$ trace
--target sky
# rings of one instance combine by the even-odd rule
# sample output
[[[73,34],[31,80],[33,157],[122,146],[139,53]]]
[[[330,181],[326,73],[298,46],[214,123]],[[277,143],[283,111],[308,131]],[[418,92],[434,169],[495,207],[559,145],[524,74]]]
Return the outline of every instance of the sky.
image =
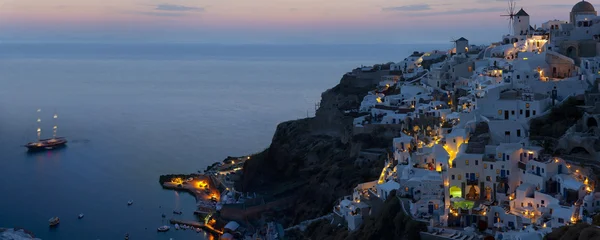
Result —
[[[464,36],[473,43],[485,43],[499,40],[503,34],[508,33],[508,18],[499,16],[507,11],[507,0],[0,0],[0,42],[150,42],[260,44],[294,44],[305,43],[318,44],[341,43],[347,44],[418,43],[442,43]],[[571,7],[580,0],[516,0],[517,10],[523,7],[530,15],[532,25],[538,25],[550,19],[568,20]],[[600,1],[589,1],[596,6]]]

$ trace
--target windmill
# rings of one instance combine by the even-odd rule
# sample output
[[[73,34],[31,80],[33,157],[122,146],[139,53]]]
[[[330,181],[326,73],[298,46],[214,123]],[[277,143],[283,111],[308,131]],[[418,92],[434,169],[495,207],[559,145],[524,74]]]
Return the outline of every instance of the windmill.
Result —
[[[450,41],[452,44],[450,48],[452,53],[452,49],[454,49],[454,53],[456,53],[456,48],[455,50],[456,46],[456,43],[457,39],[453,37],[452,37]]]
[[[516,4],[514,0],[508,0],[508,5],[507,14],[503,15],[501,15],[499,16],[508,17],[509,23],[509,34],[513,34],[513,28],[514,18],[516,14],[515,10]]]

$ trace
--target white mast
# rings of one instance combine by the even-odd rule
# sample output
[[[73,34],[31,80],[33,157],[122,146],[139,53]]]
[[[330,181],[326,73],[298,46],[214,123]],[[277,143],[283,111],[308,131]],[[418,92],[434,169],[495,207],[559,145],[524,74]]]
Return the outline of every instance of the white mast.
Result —
[[[39,116],[39,115],[38,113],[37,124],[37,138],[38,142],[40,140],[41,132],[41,128],[40,126],[41,120]],[[41,109],[38,109],[37,112],[40,113],[41,111]]]
[[[57,130],[57,125],[56,120],[57,122],[58,115],[55,113],[53,117],[54,121],[53,132],[53,138],[56,138]]]

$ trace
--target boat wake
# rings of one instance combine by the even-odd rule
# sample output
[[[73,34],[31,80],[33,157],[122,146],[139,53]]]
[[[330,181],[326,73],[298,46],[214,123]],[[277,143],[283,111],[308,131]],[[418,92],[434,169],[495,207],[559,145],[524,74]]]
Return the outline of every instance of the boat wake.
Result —
[[[88,139],[75,139],[70,141],[72,143],[88,143],[91,141]]]

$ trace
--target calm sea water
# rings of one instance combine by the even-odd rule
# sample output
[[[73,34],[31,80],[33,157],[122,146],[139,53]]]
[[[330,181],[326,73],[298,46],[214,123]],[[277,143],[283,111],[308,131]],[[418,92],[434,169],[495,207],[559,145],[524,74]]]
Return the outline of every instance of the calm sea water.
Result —
[[[314,115],[314,106],[323,91],[336,85],[342,74],[359,65],[401,60],[412,51],[445,48],[450,46],[370,45],[322,46],[318,45],[292,46],[270,46],[180,45],[0,44],[0,227],[24,227],[43,239],[120,239],[128,232],[132,239],[210,239],[207,234],[181,230],[158,234],[155,229],[163,224],[162,213],[172,218],[172,210],[179,207],[185,212],[180,218],[193,219],[194,200],[191,195],[164,190],[157,183],[160,174],[194,172],[229,155],[236,156],[260,151],[269,144],[278,122]],[[21,145],[35,139],[37,109],[41,109],[43,135],[51,137],[52,115],[58,113],[59,135],[68,137],[70,142],[67,148],[59,151],[29,155]],[[61,225],[55,229],[48,229],[48,219],[54,216],[61,217]],[[78,213],[85,213],[84,219],[77,220]],[[134,199],[134,204],[128,207],[126,202]]]

